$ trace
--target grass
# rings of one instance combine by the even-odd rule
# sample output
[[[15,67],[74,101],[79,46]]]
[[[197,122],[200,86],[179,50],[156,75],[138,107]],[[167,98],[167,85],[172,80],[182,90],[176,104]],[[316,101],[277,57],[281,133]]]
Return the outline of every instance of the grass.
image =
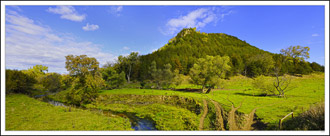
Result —
[[[16,94],[6,95],[6,118],[6,130],[132,130],[130,126],[129,120],[124,118],[118,117],[107,117],[99,113],[94,112],[80,109],[73,108],[69,109],[65,107],[55,106],[29,97],[24,95]]]
[[[286,93],[286,98],[282,98],[274,96],[258,96],[259,92],[253,89],[252,84],[253,79],[240,76],[234,77],[227,81],[226,89],[216,90],[213,91],[209,94],[205,94],[185,92],[174,91],[166,90],[142,89],[126,89],[104,90],[100,91],[100,94],[126,94],[149,95],[176,95],[180,96],[196,98],[201,99],[212,99],[220,103],[225,109],[229,110],[231,103],[227,99],[231,101],[237,106],[244,100],[242,107],[237,111],[247,114],[251,112],[255,108],[257,108],[256,113],[257,117],[261,119],[262,122],[267,123],[270,127],[274,127],[278,124],[278,120],[286,115],[292,111],[297,115],[307,110],[311,105],[316,103],[323,102],[325,97],[325,93],[324,74],[313,74],[309,75],[305,75],[302,77],[293,77],[290,86],[291,90]]]
[[[268,125],[268,129],[277,129],[278,121],[290,112],[294,112],[295,116],[308,110],[311,105],[324,102],[325,96],[325,89],[324,74],[312,74],[301,77],[293,77],[290,86],[290,91],[287,92],[285,98],[274,96],[259,96],[260,93],[252,87],[253,79],[242,76],[233,77],[229,80],[226,80],[226,84],[224,89],[214,89],[211,93],[207,94],[166,90],[144,89],[125,89],[103,90],[99,90],[100,98],[107,98],[103,101],[98,101],[84,106],[92,108],[96,108],[121,112],[131,112],[142,118],[150,118],[156,122],[156,128],[162,130],[197,130],[199,125],[199,120],[202,114],[197,115],[185,108],[171,104],[159,103],[154,103],[161,95],[172,96],[177,96],[193,99],[202,106],[201,99],[211,99],[218,102],[226,111],[230,111],[231,102],[237,107],[242,101],[242,105],[238,112],[249,114],[253,109],[257,108],[256,115],[260,120]],[[124,118],[112,118],[92,112],[78,109],[68,112],[66,108],[60,107],[55,107],[51,105],[28,97],[23,95],[8,95],[6,98],[6,129],[9,130],[131,130],[130,125],[128,120]],[[121,95],[125,95],[128,97],[118,98],[119,101],[130,101],[153,102],[149,104],[136,105],[129,102],[120,104],[114,103],[107,103],[109,98],[104,96],[117,97]],[[211,118],[215,115],[208,114],[204,122],[204,128],[210,128],[213,121]],[[65,102],[64,99],[66,91],[62,91],[56,95],[50,96],[55,100]],[[198,86],[193,85],[188,82],[184,82],[178,88],[198,88]],[[141,100],[127,95],[154,95],[159,96],[154,98],[148,97],[142,97]],[[211,103],[208,110],[215,110]],[[272,80],[272,77],[266,77],[267,80]]]

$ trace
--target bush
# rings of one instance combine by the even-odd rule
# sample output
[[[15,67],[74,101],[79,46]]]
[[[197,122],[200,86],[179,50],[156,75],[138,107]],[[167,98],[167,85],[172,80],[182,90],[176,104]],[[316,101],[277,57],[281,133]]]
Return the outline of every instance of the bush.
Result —
[[[252,81],[252,86],[256,89],[263,94],[269,95],[270,94],[275,94],[275,89],[273,85],[273,82],[272,81],[267,79],[265,76],[261,75],[254,79],[253,83]]]
[[[72,85],[72,89],[71,87],[67,96],[67,99],[69,102],[70,103],[78,105],[89,103],[95,99],[96,97],[97,99],[99,89],[104,85],[104,81],[101,77],[95,76],[97,77],[94,77],[90,75],[86,75],[86,77],[82,78],[77,78],[73,81]]]
[[[60,74],[56,73],[52,73],[48,74],[46,76],[42,77],[41,82],[42,84],[45,88],[46,89],[50,92],[56,92],[60,91],[62,83],[61,82],[62,78]]]
[[[37,82],[34,78],[26,74],[21,71],[15,70],[6,70],[6,92],[7,94],[12,93],[16,93],[31,94],[32,92],[33,85]]]
[[[325,114],[324,103],[320,103],[313,106],[307,111],[294,118],[283,123],[283,129],[290,130],[324,130],[325,121],[324,114]]]

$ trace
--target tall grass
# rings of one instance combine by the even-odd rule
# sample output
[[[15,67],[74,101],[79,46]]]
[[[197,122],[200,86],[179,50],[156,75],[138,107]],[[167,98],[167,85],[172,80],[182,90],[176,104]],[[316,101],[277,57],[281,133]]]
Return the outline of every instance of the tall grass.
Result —
[[[302,113],[298,116],[294,118],[283,123],[283,128],[287,130],[324,130],[325,119],[324,117],[325,111],[324,107],[324,103],[318,103],[320,104],[316,104],[309,109],[308,111]]]

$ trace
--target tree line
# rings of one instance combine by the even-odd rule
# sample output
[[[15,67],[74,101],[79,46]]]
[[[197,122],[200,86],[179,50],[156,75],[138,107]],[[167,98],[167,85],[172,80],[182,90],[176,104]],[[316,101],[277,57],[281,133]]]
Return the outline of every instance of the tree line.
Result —
[[[71,55],[66,56],[65,67],[70,74],[48,73],[48,66],[37,65],[27,70],[6,70],[6,93],[22,93],[32,95],[50,93],[55,93],[64,90],[68,91],[66,98],[75,104],[83,104],[93,101],[97,96],[99,89],[114,89],[124,87],[128,84],[137,84],[138,88],[146,88],[169,89],[181,84],[184,76],[190,77],[190,82],[194,84],[202,86],[202,91],[208,93],[213,87],[221,88],[224,81],[232,76],[241,74],[250,77],[257,77],[261,75],[272,76],[277,78],[277,90],[283,91],[283,80],[281,75],[288,74],[294,75],[307,74],[317,71],[324,72],[324,67],[314,62],[312,63],[305,61],[309,56],[309,47],[295,46],[291,46],[286,49],[282,49],[280,54],[274,54],[259,49],[233,36],[222,34],[209,34],[197,32],[195,28],[184,29],[175,37],[170,40],[168,44],[153,53],[146,55],[140,55],[136,52],[132,52],[126,56],[120,55],[115,63],[108,63],[101,67],[95,58],[84,55],[77,56]]]

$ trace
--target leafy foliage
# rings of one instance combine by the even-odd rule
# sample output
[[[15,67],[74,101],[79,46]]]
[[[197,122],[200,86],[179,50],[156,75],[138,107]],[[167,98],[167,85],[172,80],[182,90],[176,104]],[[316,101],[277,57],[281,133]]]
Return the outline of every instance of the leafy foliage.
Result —
[[[113,67],[109,66],[101,69],[102,77],[104,80],[106,85],[105,86],[106,89],[112,89],[119,88],[125,84],[126,80],[124,71],[122,71],[119,75],[117,72]]]
[[[121,55],[118,58],[118,63],[117,61],[115,68],[116,66],[119,71],[124,71],[126,75],[127,79],[127,81],[129,84],[131,80],[131,76],[134,74],[134,70],[137,70],[138,68],[137,66],[139,62],[139,59],[138,52],[132,52],[127,56],[126,57]]]
[[[43,77],[42,78],[41,82],[42,84],[48,91],[53,92],[57,92],[61,90],[62,82],[61,83],[62,79],[62,76],[60,74],[56,73],[49,73],[47,74]]]
[[[70,104],[71,103],[79,105],[91,102],[92,100],[96,98],[98,94],[98,90],[104,85],[104,81],[100,72],[99,71],[99,62],[94,58],[90,58],[85,55],[75,56],[71,55],[67,55],[69,56],[66,56],[66,67],[70,74],[70,75],[74,77],[72,84],[72,85],[66,99],[70,100]]]
[[[225,74],[230,68],[231,67],[227,64],[231,61],[230,60],[228,56],[223,57],[217,56],[206,56],[206,58],[201,58],[197,60],[193,67],[190,71],[190,74],[189,74],[194,84],[202,85],[202,89],[204,92],[204,89],[207,85],[210,90],[210,88],[215,86],[218,85],[219,81],[218,79],[220,78],[224,78]]]
[[[11,70],[7,69],[6,72],[6,94],[13,93],[19,93],[28,94],[32,94],[33,89],[33,85],[37,82],[34,77],[31,76],[22,72],[22,71],[15,70]]]

